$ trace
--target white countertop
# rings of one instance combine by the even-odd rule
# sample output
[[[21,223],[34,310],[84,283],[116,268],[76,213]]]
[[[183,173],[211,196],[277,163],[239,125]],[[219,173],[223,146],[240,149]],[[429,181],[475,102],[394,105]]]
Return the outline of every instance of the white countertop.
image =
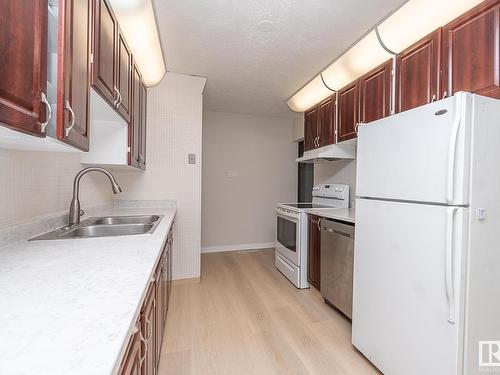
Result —
[[[355,223],[355,208],[314,208],[312,209],[306,209],[305,211],[306,213],[316,215],[322,217],[339,220],[352,223]]]
[[[156,263],[161,253],[162,247],[176,212],[176,207],[111,209],[101,211],[99,216],[111,215],[158,214],[164,215],[154,233],[142,235],[44,241],[19,241],[0,249],[0,374],[17,375],[23,374],[58,375],[109,375],[117,370],[118,363],[134,324]]]

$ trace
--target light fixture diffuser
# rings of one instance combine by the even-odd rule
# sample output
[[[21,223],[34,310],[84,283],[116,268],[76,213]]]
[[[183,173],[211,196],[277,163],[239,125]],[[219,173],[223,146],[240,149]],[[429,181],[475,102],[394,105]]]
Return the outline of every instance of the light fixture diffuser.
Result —
[[[142,75],[145,85],[149,87],[158,84],[165,74],[166,70],[155,17],[151,0],[110,0],[112,6],[126,40]]]

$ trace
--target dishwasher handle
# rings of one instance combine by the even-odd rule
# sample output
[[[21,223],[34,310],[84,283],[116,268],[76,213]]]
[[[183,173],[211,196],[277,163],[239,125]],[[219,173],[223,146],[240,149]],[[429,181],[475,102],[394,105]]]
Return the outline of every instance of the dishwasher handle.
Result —
[[[338,235],[349,238],[353,238],[354,236],[354,226],[330,220],[323,219],[321,223],[322,229],[324,232],[337,234]]]

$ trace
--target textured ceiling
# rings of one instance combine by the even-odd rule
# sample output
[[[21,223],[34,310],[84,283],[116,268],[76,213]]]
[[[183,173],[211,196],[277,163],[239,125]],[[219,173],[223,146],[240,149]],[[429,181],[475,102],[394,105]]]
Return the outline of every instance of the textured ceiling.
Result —
[[[285,101],[297,90],[380,20],[403,4],[406,0],[153,0],[168,70],[180,73],[200,75],[208,78],[204,96],[204,107],[211,110],[290,117],[296,116],[287,107]]]

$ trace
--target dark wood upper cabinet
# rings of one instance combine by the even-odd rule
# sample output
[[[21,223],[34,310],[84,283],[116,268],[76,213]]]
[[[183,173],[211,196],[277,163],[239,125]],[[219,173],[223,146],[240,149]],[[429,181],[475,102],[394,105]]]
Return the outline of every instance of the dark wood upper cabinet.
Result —
[[[397,55],[396,66],[396,101],[395,112],[399,113],[428,103],[439,98],[440,92],[441,49],[441,38],[442,30],[440,28],[412,45]]]
[[[92,58],[93,62],[92,73],[92,84],[101,95],[112,105],[117,101],[118,97],[117,93],[116,70],[118,24],[111,7],[106,0],[95,0],[94,3],[93,41]]]
[[[377,120],[390,115],[391,86],[392,58],[386,62],[363,76],[359,80],[360,99],[359,100],[360,111],[359,118],[359,122],[366,123]]]
[[[140,139],[141,105],[141,93],[142,89],[141,76],[137,66],[133,63],[132,86],[132,107],[131,120],[129,126],[129,145],[130,149],[129,156],[129,165],[136,167],[140,167],[141,165],[139,156],[140,154]]]
[[[45,134],[40,124],[45,122],[47,107],[42,101],[42,95],[47,95],[47,0],[18,1],[6,0],[0,0],[0,123],[10,128],[26,133],[43,137]]]
[[[90,32],[92,5],[92,0],[60,0],[59,35],[59,53],[57,105],[57,127],[56,134],[58,139],[84,151],[89,151],[89,93],[90,65],[89,56],[91,48],[91,36]]]
[[[316,216],[312,215],[308,215],[308,274],[307,278],[310,285],[314,286],[316,289],[320,290],[321,270],[321,265],[320,261],[321,257],[321,241],[320,222],[320,218]]]
[[[118,111],[128,123],[130,120],[131,107],[132,97],[131,92],[132,86],[131,82],[132,76],[132,56],[121,30],[118,31],[117,47],[117,79],[116,79],[119,96],[118,107]]]
[[[145,85],[141,80],[141,86],[140,101],[141,105],[140,112],[140,130],[139,134],[140,138],[140,144],[139,155],[140,167],[145,170],[146,164],[146,136],[147,114],[147,90]]]
[[[335,143],[336,112],[336,96],[334,95],[319,104],[318,138],[317,146],[321,147]]]
[[[304,150],[307,151],[314,149],[316,147],[315,143],[317,135],[318,115],[318,111],[317,107],[313,107],[315,108],[311,109],[304,114]]]
[[[338,92],[338,121],[337,138],[338,142],[348,140],[356,137],[356,125],[359,121],[359,80],[356,81],[346,86]]]
[[[500,98],[499,72],[500,48],[500,34],[499,30],[500,16],[498,0],[487,0],[451,22],[443,28],[443,61],[442,96],[446,95],[450,96],[459,91],[466,91],[496,98]]]

